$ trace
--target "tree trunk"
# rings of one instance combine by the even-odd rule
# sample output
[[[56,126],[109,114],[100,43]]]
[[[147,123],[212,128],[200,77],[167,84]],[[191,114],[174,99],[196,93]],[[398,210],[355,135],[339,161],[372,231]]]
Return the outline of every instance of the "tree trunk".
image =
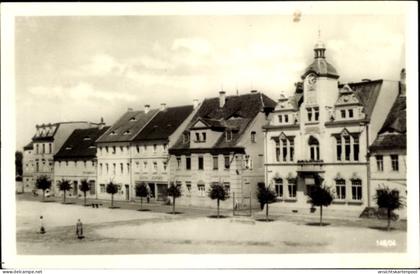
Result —
[[[65,205],[66,201],[66,191],[62,191],[64,192],[63,198],[63,202]]]
[[[111,208],[113,208],[113,198],[114,194],[111,194]]]
[[[322,226],[322,204],[320,207],[320,226]]]
[[[391,217],[391,210],[389,209],[387,209],[387,218],[388,216],[387,220],[388,218],[387,225],[387,231],[391,230],[390,229]]]
[[[269,204],[267,202],[266,207],[266,222],[268,222],[268,217],[269,211],[268,206],[269,208]]]
[[[220,201],[221,200],[217,199],[217,218],[219,218],[219,211],[220,213],[219,209]]]
[[[41,190],[43,191],[43,196],[42,201],[45,201],[45,190]]]
[[[141,203],[140,209],[142,209],[142,197],[140,197],[140,205]]]
[[[84,191],[84,204],[86,207],[86,191]]]
[[[172,211],[174,215],[175,213],[175,196],[173,196],[173,210]]]

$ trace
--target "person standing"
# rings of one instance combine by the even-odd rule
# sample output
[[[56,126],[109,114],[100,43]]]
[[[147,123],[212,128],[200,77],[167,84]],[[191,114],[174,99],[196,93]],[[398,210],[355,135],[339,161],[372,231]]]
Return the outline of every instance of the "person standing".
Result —
[[[83,231],[83,225],[80,219],[78,219],[78,221],[76,225],[76,234],[78,238],[78,239],[82,239],[84,238]]]
[[[41,214],[40,219],[40,232],[41,234],[45,234],[46,233],[44,225],[43,217]]]

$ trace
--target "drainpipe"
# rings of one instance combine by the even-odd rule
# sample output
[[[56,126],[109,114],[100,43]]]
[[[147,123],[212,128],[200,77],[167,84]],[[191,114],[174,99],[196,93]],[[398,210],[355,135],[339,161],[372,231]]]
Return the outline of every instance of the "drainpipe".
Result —
[[[367,204],[369,208],[371,205],[370,188],[371,188],[370,183],[371,170],[370,169],[370,161],[369,142],[369,123],[367,122],[364,123],[366,135],[366,152],[367,170],[367,199],[368,203]]]

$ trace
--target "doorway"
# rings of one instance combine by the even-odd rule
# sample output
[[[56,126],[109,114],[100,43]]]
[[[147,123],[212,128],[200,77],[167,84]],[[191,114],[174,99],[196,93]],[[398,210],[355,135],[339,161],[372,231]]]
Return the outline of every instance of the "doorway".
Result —
[[[77,196],[78,190],[78,181],[73,181],[73,196]]]
[[[128,200],[130,199],[129,190],[129,185],[126,184],[125,187],[125,199]]]

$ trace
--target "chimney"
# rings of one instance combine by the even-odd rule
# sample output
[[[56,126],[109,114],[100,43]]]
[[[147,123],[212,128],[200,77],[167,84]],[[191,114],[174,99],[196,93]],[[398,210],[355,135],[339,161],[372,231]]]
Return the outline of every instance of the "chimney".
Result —
[[[161,103],[161,108],[160,109],[161,111],[165,111],[166,109],[166,103]]]
[[[195,110],[198,106],[198,99],[194,99],[193,102],[193,107]]]
[[[401,96],[406,96],[406,71],[404,67],[401,71],[400,76],[399,87],[399,91]]]
[[[148,113],[150,109],[150,105],[148,104],[147,103],[144,107],[144,112],[147,113]]]
[[[257,93],[259,91],[255,90],[251,90],[251,93]]]
[[[100,122],[98,128],[101,129],[103,128],[105,124],[104,121],[103,117],[101,117]]]
[[[128,111],[133,111],[133,109],[129,107],[127,110]]]
[[[219,94],[219,107],[222,108],[223,108],[224,104],[225,106],[226,99],[225,94],[227,93],[224,91],[220,91]]]

